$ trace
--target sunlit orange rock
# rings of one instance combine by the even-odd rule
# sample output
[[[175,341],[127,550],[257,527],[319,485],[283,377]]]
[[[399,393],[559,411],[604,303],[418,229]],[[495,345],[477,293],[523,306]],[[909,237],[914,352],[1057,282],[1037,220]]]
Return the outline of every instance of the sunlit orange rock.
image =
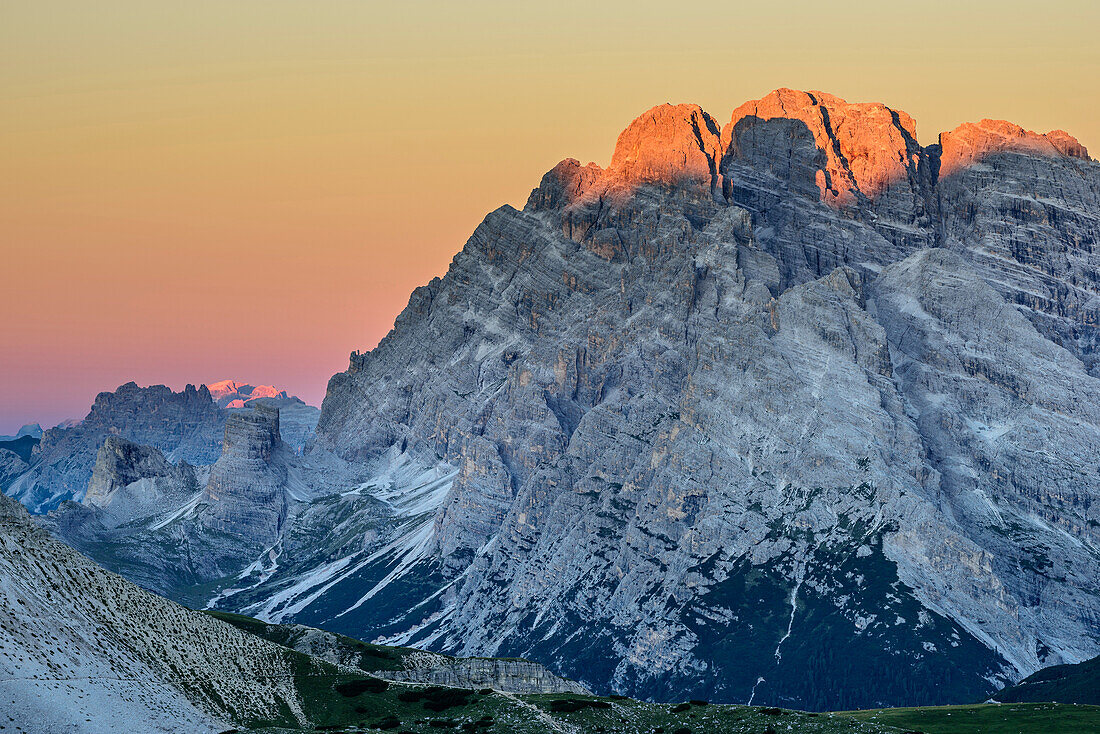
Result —
[[[720,128],[714,119],[697,105],[682,104],[678,105],[663,104],[653,108],[637,118],[620,134],[606,175],[617,182],[631,184],[648,182],[674,184],[689,180],[711,183],[717,171],[717,163],[721,156]]]
[[[1064,156],[1088,159],[1087,149],[1074,137],[1061,129],[1044,134],[1027,130],[1015,124],[1001,120],[984,119],[976,123],[964,123],[951,132],[941,133],[940,138],[941,152],[940,177],[948,176],[990,155],[1007,152],[1052,157]]]
[[[801,121],[812,134],[817,147],[824,153],[824,166],[818,173],[816,180],[823,201],[837,207],[850,206],[862,198],[874,199],[896,182],[905,182],[919,163],[921,151],[916,139],[914,120],[905,112],[892,109],[880,103],[849,103],[836,96],[816,91],[806,92],[783,88],[774,91],[761,99],[747,102],[734,110],[730,123],[722,130],[722,145],[728,156],[738,157],[746,139],[752,139],[753,125],[778,118]]]

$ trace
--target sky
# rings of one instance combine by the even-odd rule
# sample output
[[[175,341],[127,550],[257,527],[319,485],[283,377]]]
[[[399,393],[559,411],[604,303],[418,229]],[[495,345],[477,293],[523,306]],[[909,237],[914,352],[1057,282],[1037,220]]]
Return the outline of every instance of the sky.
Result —
[[[607,165],[617,135],[633,118],[659,102],[696,102],[724,124],[737,105],[782,86],[823,90],[853,101],[879,101],[914,115],[922,143],[964,121],[1002,117],[1037,131],[1065,128],[1100,155],[1100,3],[1090,0],[927,2],[572,2],[537,3],[329,0],[154,3],[147,0],[3,0],[0,14],[0,434],[33,420],[48,426],[86,413],[96,394],[131,380],[174,387],[229,378],[281,386],[318,405],[330,375],[346,368],[349,351],[369,349],[389,330],[413,288],[441,274],[484,215],[505,203],[520,207],[543,173],[565,156]]]

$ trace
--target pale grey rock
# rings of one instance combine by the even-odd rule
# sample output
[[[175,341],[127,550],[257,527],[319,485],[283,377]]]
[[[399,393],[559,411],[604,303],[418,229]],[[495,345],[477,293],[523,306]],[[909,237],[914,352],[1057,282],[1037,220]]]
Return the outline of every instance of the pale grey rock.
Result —
[[[22,505],[0,494],[0,650],[0,687],[5,713],[24,732],[70,731],[75,721],[83,732],[121,731],[214,732],[264,719],[274,720],[289,712],[307,725],[294,679],[302,660],[285,649],[149,593],[94,564],[35,526]],[[309,660],[321,674],[332,670],[322,662]]]
[[[167,461],[162,453],[152,447],[139,445],[116,436],[109,436],[99,450],[96,463],[82,504],[96,509],[99,521],[108,527],[137,522],[154,517],[181,505],[193,497],[199,488],[195,469],[185,462],[175,465]]]
[[[942,245],[959,253],[976,269],[983,279],[1025,315],[1045,337],[1073,353],[1096,377],[1100,339],[1100,184],[1096,161],[1068,156],[1036,156],[1012,152],[996,152],[941,179],[936,188],[943,214]]]
[[[17,477],[26,472],[29,466],[19,455],[14,452],[7,449],[0,449],[0,486],[4,486]]]
[[[238,536],[252,543],[270,545],[278,536],[287,511],[286,490],[287,476],[286,461],[289,450],[280,440],[279,410],[259,403],[246,412],[232,413],[226,421],[224,447],[221,456],[211,469],[202,499],[209,507],[205,522],[212,529]]]
[[[182,392],[176,393],[162,385],[141,388],[132,382],[119,387],[114,393],[100,393],[87,416],[79,425],[69,428],[55,428],[45,431],[26,472],[4,487],[5,493],[18,499],[34,512],[47,512],[65,500],[80,500],[84,495],[94,467],[99,449],[107,437],[114,435],[141,445],[153,446],[172,462],[185,461],[194,465],[212,464],[219,456],[225,416],[212,401],[206,388],[188,385]]]
[[[471,689],[488,688],[514,694],[569,693],[589,696],[592,692],[576,682],[554,675],[542,665],[521,659],[459,658],[407,648],[382,648],[364,645],[359,641],[321,630],[300,625],[269,626],[265,636],[298,651],[348,669],[361,671],[390,681]],[[379,667],[379,660],[386,660],[387,666]],[[388,667],[392,661],[396,661],[395,670]]]
[[[1087,659],[1096,648],[1100,617],[1100,470],[1093,458],[1100,453],[1100,384],[1074,355],[1047,340],[956,254],[939,249],[922,251],[885,270],[874,286],[878,317],[890,337],[898,383],[939,479],[935,497],[939,511],[951,516],[982,549],[983,575],[998,579],[1001,598],[956,598],[967,582],[967,566],[956,563],[953,549],[932,542],[933,567],[924,588],[936,605],[970,610],[967,617],[985,620],[984,629],[1022,671],[1040,667],[1050,649],[1072,660]],[[899,543],[928,543],[914,527],[899,533]]]

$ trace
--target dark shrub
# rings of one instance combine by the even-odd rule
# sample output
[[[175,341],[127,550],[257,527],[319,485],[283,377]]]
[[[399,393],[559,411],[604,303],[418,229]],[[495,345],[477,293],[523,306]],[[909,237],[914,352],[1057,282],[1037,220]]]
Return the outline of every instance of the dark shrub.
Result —
[[[783,710],[776,707],[764,707],[758,710],[761,714],[775,716],[781,715],[784,713]]]
[[[709,702],[705,700],[696,700],[694,699],[690,701],[690,705],[699,706],[705,706],[709,705]]]
[[[692,730],[686,727],[682,727],[674,730],[672,734],[692,734]]]
[[[680,703],[671,708],[671,713],[680,713],[687,710],[691,708],[691,703]]]
[[[467,689],[459,689],[436,686],[432,686],[427,688],[404,691],[398,695],[398,699],[404,702],[412,702],[423,701],[424,707],[431,711],[440,712],[456,706],[463,706],[469,703],[469,698],[474,692]]]
[[[349,698],[358,696],[365,692],[376,693],[381,693],[387,690],[389,686],[388,682],[384,680],[375,678],[362,678],[337,684],[334,689],[343,696]]]
[[[552,712],[561,713],[570,713],[582,710],[586,708],[607,709],[611,707],[610,702],[592,699],[555,699],[550,702],[550,708]]]

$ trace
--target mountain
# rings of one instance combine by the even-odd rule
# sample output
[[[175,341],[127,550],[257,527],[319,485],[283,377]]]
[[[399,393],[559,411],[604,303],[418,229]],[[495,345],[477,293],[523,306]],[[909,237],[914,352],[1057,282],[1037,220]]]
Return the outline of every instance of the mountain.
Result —
[[[688,697],[825,710],[977,701],[1049,664],[1079,662],[1100,653],[1100,475],[1092,459],[1100,448],[1100,391],[1096,363],[1100,166],[1065,132],[1038,134],[994,120],[964,125],[922,148],[911,116],[878,103],[850,104],[826,93],[779,90],[738,108],[724,127],[697,105],[661,105],[640,116],[620,136],[607,169],[566,159],[546,174],[521,211],[507,206],[487,215],[443,277],[415,290],[389,335],[330,380],[314,438],[302,456],[250,448],[226,507],[218,493],[130,530],[142,539],[120,560],[115,532],[77,540],[102,563],[187,602],[450,655],[526,657],[592,689],[668,701]],[[65,518],[54,518],[58,534],[76,544]]]
[[[173,464],[159,450],[110,435],[100,449],[86,494],[80,502],[65,502],[39,522],[78,550],[145,587],[192,605],[207,601],[208,584],[230,575],[271,547],[282,531],[290,502],[311,492],[291,465],[296,453],[280,439],[280,411],[260,401],[245,409],[230,411],[225,420],[223,447],[213,465],[196,467],[184,462]],[[195,596],[190,592],[196,586],[205,588]]]
[[[993,696],[994,701],[1006,703],[1031,702],[1056,702],[1061,703],[1100,706],[1100,656],[1080,663],[1054,666],[1043,669],[1029,676],[1016,685],[1000,691]]]
[[[36,423],[23,425],[15,435],[4,436],[0,436],[0,443],[13,441],[20,438],[27,437],[34,439],[41,439],[43,431],[40,425]]]
[[[306,443],[313,434],[320,412],[318,408],[307,404],[298,397],[288,395],[286,391],[270,385],[262,385],[256,386],[231,380],[224,380],[207,385],[212,397],[219,407],[231,410],[249,407],[255,404],[261,403],[280,409],[280,415],[282,439],[300,454]]]
[[[177,394],[161,384],[143,389],[131,381],[112,392],[99,393],[86,418],[78,425],[68,428],[53,428],[45,431],[26,472],[2,489],[5,493],[18,499],[34,512],[44,512],[57,506],[62,500],[83,498],[99,451],[108,436],[118,436],[137,443],[154,447],[173,462],[186,461],[192,464],[211,464],[217,459],[225,417],[212,400],[207,388],[190,385]]]
[[[410,612],[397,622],[359,602],[363,577],[325,578],[324,590],[291,617],[449,652],[528,656],[593,687],[663,699],[682,691],[711,698],[829,708],[974,700],[1048,662],[1082,660],[1098,651],[1098,476],[1086,459],[1100,441],[1100,384],[1091,372],[1095,328],[1086,308],[1097,288],[1077,273],[1096,268],[1090,244],[1100,235],[1100,167],[1061,134],[1041,136],[987,123],[946,133],[931,150],[918,146],[911,117],[880,104],[850,104],[828,95],[781,90],[736,110],[724,128],[697,106],[661,106],[645,114],[623,131],[608,169],[565,160],[546,175],[522,212],[505,207],[488,216],[442,278],[416,291],[388,337],[330,381],[315,445],[347,460],[370,463],[396,446],[421,461],[459,468],[420,557],[402,559],[402,577],[429,590],[405,599]]]
[[[105,440],[113,436],[157,450],[171,463],[186,462],[195,466],[210,466],[219,458],[226,418],[234,412],[251,412],[251,408],[261,404],[280,409],[282,438],[299,454],[313,433],[319,414],[318,409],[271,386],[256,387],[228,380],[214,383],[214,392],[204,384],[197,389],[191,384],[177,394],[162,384],[143,388],[132,382],[121,386],[113,393],[100,393],[86,418],[78,422],[67,422],[44,432],[35,453],[20,458],[28,465],[0,472],[0,489],[23,502],[34,512],[43,513],[54,509],[64,500],[81,500],[91,479],[97,455]],[[0,442],[0,450],[10,447]]]

